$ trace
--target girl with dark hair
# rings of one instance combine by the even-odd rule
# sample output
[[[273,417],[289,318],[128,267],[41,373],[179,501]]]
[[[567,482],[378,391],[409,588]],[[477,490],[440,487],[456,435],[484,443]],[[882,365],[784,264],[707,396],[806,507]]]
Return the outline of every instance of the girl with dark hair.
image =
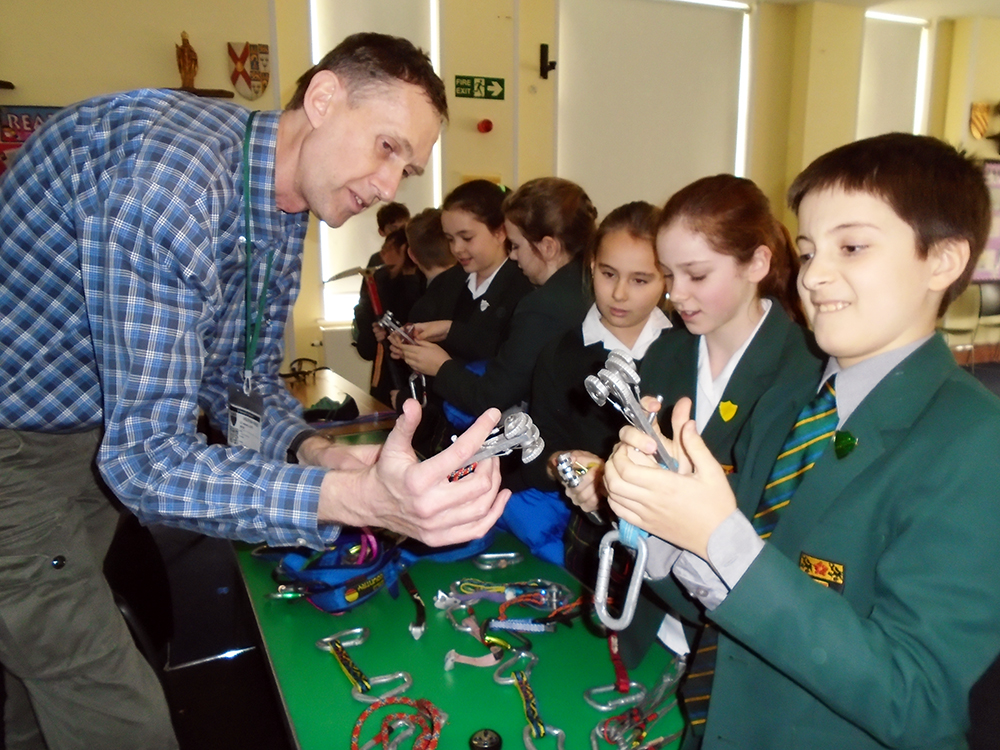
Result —
[[[442,274],[440,287],[450,291],[440,296],[440,304],[435,311],[439,317],[415,320],[414,334],[418,339],[439,344],[449,356],[468,362],[493,358],[508,332],[511,317],[517,304],[533,287],[514,262],[508,262],[507,243],[502,207],[506,193],[502,187],[486,180],[473,180],[459,186],[444,199],[441,212],[441,226],[458,265]]]
[[[824,360],[817,352],[811,334],[804,328],[801,304],[795,286],[799,262],[786,228],[773,216],[768,199],[752,181],[722,173],[695,181],[672,196],[660,212],[656,237],[657,255],[665,270],[671,306],[684,325],[671,330],[651,346],[639,369],[642,393],[660,397],[660,430],[671,437],[670,417],[674,404],[684,396],[693,400],[692,417],[703,440],[727,473],[740,472],[746,446],[740,439],[759,400],[770,394],[796,390],[800,383],[818,381]],[[642,599],[626,641],[648,646],[664,620],[664,610]],[[604,482],[585,481],[567,493],[582,511],[591,511],[604,504]],[[582,575],[592,575],[597,565],[593,534],[586,539],[586,549],[577,549],[567,537],[567,560],[572,556]],[[667,644],[677,652],[686,649],[680,629],[665,627],[661,632],[672,632],[677,640]]]
[[[567,451],[579,467],[601,462],[611,451],[626,420],[616,410],[597,407],[586,391],[583,381],[603,368],[610,350],[624,350],[635,360],[641,360],[649,347],[671,323],[660,307],[664,299],[665,279],[655,251],[657,208],[646,202],[631,202],[612,211],[601,223],[584,259],[592,282],[594,301],[582,323],[545,347],[534,370],[529,412],[545,443],[545,458],[522,466],[519,475],[505,476],[506,485],[515,490],[499,523],[526,543],[536,556],[563,565],[563,536],[571,513],[554,469],[558,456]]]
[[[425,338],[414,345],[396,344],[397,348],[412,370],[434,377],[433,391],[467,415],[479,414],[492,406],[505,409],[518,405],[529,397],[532,370],[539,353],[546,344],[580,322],[587,309],[580,256],[589,245],[595,230],[596,209],[580,185],[557,178],[540,178],[529,182],[505,199],[503,206],[505,232],[511,248],[511,254],[535,288],[516,305],[507,335],[495,355],[477,373],[466,367],[466,362]]]

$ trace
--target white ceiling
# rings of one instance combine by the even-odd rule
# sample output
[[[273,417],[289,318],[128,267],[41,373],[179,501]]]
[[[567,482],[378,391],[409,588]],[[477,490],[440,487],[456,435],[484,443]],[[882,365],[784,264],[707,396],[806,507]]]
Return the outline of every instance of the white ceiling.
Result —
[[[889,13],[927,18],[955,18],[973,16],[980,16],[1000,18],[1000,0],[835,0],[838,4],[855,5]],[[792,4],[810,1],[808,0],[769,0],[773,2]]]

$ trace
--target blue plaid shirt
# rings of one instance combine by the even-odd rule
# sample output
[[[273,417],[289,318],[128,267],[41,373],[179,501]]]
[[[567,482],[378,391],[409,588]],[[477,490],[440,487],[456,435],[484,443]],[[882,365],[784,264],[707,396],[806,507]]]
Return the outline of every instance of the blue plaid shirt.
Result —
[[[318,548],[338,532],[335,526],[317,527],[316,514],[323,469],[286,464],[285,453],[293,438],[306,428],[299,406],[279,378],[284,325],[298,289],[307,214],[285,214],[276,208],[274,171],[279,112],[260,113],[251,133],[250,176],[254,249],[253,298],[260,294],[267,251],[274,248],[274,263],[252,382],[266,400],[260,451],[207,444],[195,427],[200,407],[224,430],[227,423],[228,384],[243,372],[246,268],[242,170],[247,109],[164,91],[145,90],[102,97],[77,104],[54,116],[20,149],[0,185],[0,427],[58,433],[104,427],[97,459],[101,474],[116,495],[143,520],[165,522],[214,535],[280,544],[305,543]]]

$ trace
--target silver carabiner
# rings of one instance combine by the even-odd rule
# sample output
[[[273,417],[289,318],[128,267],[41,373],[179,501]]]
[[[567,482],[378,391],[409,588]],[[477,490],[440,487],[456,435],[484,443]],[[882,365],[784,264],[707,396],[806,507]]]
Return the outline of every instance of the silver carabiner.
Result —
[[[603,712],[608,712],[644,701],[646,694],[645,687],[640,683],[630,680],[629,687],[630,692],[620,697],[611,699],[603,703],[597,700],[594,696],[617,691],[617,687],[613,684],[591,688],[584,692],[584,698],[587,703],[597,710]]]
[[[557,750],[564,750],[565,744],[565,733],[561,729],[547,725],[544,725],[545,736],[551,735],[556,737],[557,746]],[[538,750],[534,744],[531,731],[533,727],[529,724],[524,726],[523,735],[523,741],[526,750]]]
[[[368,639],[370,632],[367,627],[356,627],[333,634],[317,641],[315,645],[320,650],[329,652],[332,642],[337,641],[345,648],[361,645]]]
[[[370,704],[386,698],[393,697],[402,693],[409,689],[412,685],[412,679],[409,673],[405,672],[394,673],[367,678],[371,686],[386,684],[399,681],[399,685],[380,695],[375,695],[372,693],[362,693],[357,686],[352,688],[352,697],[357,701]]]
[[[503,675],[512,671],[511,667],[514,666],[523,658],[527,659],[528,663],[524,671],[526,678],[530,678],[533,667],[538,663],[538,657],[530,651],[515,649],[512,651],[513,656],[502,662],[495,670],[493,679],[497,684],[506,685],[512,685],[516,683],[516,677],[504,677]]]
[[[648,547],[644,538],[636,538],[636,559],[628,585],[626,597],[619,618],[611,617],[608,610],[608,593],[614,550],[612,546],[614,542],[620,540],[620,533],[616,528],[603,535],[599,549],[599,565],[593,600],[598,617],[607,628],[618,631],[627,627],[633,619],[637,605],[648,558]]]

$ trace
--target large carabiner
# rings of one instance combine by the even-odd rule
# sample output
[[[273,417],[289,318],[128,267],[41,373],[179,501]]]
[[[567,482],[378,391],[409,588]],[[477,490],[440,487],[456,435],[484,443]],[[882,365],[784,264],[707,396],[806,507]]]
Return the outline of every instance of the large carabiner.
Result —
[[[644,538],[638,535],[635,540],[636,557],[628,586],[625,600],[618,618],[612,617],[608,610],[608,594],[611,570],[614,553],[613,543],[621,540],[620,530],[613,529],[603,536],[599,549],[599,565],[594,594],[594,605],[599,618],[607,628],[617,631],[622,630],[630,624],[634,616],[638,601],[648,558],[648,547]]]

